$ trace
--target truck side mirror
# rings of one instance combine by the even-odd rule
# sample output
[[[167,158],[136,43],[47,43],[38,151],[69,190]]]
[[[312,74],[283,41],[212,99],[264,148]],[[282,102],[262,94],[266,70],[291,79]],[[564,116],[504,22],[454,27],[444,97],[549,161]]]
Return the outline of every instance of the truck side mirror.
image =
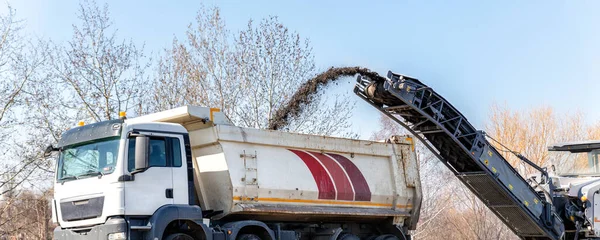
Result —
[[[148,167],[149,143],[150,140],[149,137],[142,135],[138,135],[137,137],[136,135],[135,152],[135,168],[133,173],[142,172]]]
[[[43,157],[48,157],[53,153],[51,152],[58,151],[58,148],[56,148],[52,145],[48,145],[43,154]]]

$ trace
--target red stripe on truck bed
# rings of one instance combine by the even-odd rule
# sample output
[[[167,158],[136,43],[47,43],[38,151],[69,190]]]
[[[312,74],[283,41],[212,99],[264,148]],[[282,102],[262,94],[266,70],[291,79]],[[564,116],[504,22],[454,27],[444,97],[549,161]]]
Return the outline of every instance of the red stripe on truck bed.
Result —
[[[292,152],[298,156],[307,166],[312,174],[318,188],[319,193],[318,195],[318,199],[336,199],[335,188],[331,178],[328,173],[325,169],[319,162],[319,161],[307,153],[302,151],[289,149]]]
[[[328,171],[330,175],[333,179],[336,189],[336,200],[346,200],[350,201],[354,200],[354,190],[350,181],[344,170],[340,164],[335,160],[329,156],[316,152],[306,151],[313,156],[317,158],[325,167]]]
[[[330,153],[326,153],[334,159],[337,160],[340,165],[344,168],[350,179],[354,188],[355,194],[355,201],[371,201],[371,192],[367,182],[364,176],[355,164],[351,161],[345,157],[341,155]]]

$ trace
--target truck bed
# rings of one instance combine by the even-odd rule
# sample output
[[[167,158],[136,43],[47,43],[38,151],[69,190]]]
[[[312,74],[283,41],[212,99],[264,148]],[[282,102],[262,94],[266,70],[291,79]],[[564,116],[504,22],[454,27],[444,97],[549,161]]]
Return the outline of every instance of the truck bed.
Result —
[[[218,125],[213,127],[197,130],[190,133],[200,204],[205,209],[224,211],[220,217],[233,217],[248,214],[254,217],[304,221],[311,218],[326,219],[335,218],[346,219],[357,217],[365,219],[395,217],[399,219],[414,218],[419,209],[421,194],[417,163],[411,138],[398,139],[396,143],[385,143],[253,129],[222,125]],[[287,216],[294,214],[294,219]]]

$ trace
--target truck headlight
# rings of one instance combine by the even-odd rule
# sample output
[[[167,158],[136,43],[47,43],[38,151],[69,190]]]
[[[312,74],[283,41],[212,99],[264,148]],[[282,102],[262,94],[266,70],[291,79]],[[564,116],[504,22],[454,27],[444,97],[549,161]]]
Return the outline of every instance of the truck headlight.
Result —
[[[124,232],[119,232],[117,233],[110,233],[108,236],[108,240],[124,240],[128,239],[126,237],[126,233]]]

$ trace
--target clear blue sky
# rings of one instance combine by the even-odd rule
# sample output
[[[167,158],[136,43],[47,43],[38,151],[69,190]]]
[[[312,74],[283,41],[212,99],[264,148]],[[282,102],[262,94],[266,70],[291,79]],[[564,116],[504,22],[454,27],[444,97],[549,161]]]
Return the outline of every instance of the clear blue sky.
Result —
[[[508,1],[376,1],[208,1],[204,4],[219,6],[229,27],[234,30],[243,28],[250,18],[257,20],[270,15],[277,15],[285,25],[311,40],[318,67],[359,65],[371,68],[383,74],[390,70],[416,77],[433,87],[460,110],[480,129],[487,118],[489,106],[495,102],[517,109],[543,105],[553,106],[560,114],[580,110],[587,113],[587,121],[595,122],[599,119],[600,87],[600,1]],[[171,43],[173,36],[182,36],[188,23],[193,22],[200,1],[113,1],[108,3],[120,36],[146,43],[147,49],[157,52]],[[73,0],[66,1],[19,0],[10,2],[17,10],[18,16],[27,20],[27,32],[62,42],[70,38],[78,2]],[[357,122],[365,125],[366,119],[374,116],[374,111],[361,104],[357,111]],[[361,127],[360,131],[364,134],[372,127]]]

